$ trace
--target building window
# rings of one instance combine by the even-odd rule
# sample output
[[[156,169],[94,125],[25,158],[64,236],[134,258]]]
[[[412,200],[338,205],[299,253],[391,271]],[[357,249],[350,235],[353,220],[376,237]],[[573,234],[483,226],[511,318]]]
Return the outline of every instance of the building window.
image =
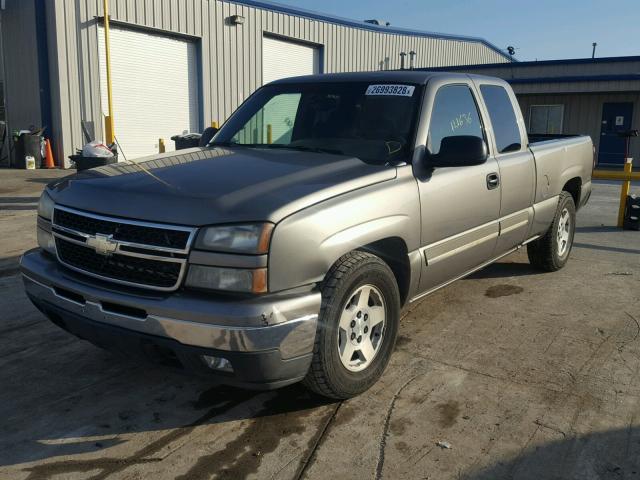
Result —
[[[534,134],[561,134],[563,130],[564,105],[531,105],[529,113],[529,133]]]

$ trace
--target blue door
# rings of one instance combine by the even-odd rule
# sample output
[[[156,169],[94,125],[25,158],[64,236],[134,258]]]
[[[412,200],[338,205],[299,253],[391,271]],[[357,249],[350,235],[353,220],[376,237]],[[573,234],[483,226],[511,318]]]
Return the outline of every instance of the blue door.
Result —
[[[633,112],[633,103],[629,102],[623,103],[603,103],[601,132],[599,145],[598,164],[611,164],[624,165],[626,138],[620,136],[620,133],[632,129],[631,124]]]

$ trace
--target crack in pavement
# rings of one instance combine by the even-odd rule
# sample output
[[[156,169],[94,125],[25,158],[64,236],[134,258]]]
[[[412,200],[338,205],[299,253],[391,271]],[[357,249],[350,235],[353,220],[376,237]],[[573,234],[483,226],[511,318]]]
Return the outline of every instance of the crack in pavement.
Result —
[[[376,469],[375,479],[380,480],[382,476],[385,458],[386,440],[389,434],[390,420],[395,407],[396,402],[403,391],[417,378],[426,374],[420,373],[407,380],[395,393],[389,406],[385,420],[384,425],[383,433],[380,439],[379,448],[379,454]]]
[[[329,416],[323,427],[312,441],[308,454],[301,464],[297,473],[294,477],[297,480],[301,480],[305,476],[308,469],[314,462],[316,457],[316,452],[324,440],[328,431],[333,423],[340,408],[344,402],[340,402]]]

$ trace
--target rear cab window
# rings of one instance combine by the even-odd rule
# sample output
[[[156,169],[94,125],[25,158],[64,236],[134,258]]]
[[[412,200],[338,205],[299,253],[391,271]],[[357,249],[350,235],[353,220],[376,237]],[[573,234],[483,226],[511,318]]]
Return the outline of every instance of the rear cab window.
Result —
[[[502,86],[484,84],[480,86],[481,94],[488,111],[496,142],[497,153],[504,153],[520,151],[522,147],[522,141],[516,115],[510,98],[507,92]]]

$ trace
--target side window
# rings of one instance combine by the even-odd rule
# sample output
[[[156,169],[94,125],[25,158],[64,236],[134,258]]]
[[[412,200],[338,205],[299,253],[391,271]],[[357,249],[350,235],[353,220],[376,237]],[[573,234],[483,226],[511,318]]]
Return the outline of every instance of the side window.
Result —
[[[522,142],[515,112],[511,101],[506,90],[502,86],[488,85],[481,85],[480,89],[483,98],[488,110],[492,127],[495,136],[498,153],[503,153],[517,151],[521,150]]]
[[[436,155],[440,152],[440,146],[443,138],[454,136],[474,136],[484,139],[482,126],[476,103],[469,87],[465,85],[449,85],[439,89],[435,97],[427,142],[427,148],[431,154]]]

